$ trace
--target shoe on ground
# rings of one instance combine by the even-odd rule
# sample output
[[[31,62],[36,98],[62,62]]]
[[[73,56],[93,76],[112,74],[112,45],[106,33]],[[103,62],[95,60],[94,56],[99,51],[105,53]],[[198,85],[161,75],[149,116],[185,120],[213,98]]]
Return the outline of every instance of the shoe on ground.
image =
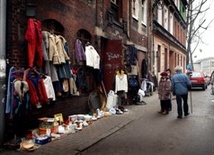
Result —
[[[190,114],[188,113],[183,116],[188,116]]]
[[[177,116],[178,119],[182,119],[182,116]]]
[[[167,111],[162,112],[163,115],[166,115],[170,113]]]
[[[116,112],[116,114],[120,114],[119,115],[124,113],[119,109],[117,107]]]

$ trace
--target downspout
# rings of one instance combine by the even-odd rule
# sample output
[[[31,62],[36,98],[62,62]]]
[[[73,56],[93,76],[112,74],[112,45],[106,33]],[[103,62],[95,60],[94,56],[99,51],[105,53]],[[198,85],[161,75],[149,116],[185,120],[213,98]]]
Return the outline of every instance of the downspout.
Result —
[[[5,56],[6,46],[6,0],[0,0],[0,41],[1,39],[0,44],[0,148],[4,147],[3,146],[4,140],[5,120],[5,101],[6,83],[6,60]]]

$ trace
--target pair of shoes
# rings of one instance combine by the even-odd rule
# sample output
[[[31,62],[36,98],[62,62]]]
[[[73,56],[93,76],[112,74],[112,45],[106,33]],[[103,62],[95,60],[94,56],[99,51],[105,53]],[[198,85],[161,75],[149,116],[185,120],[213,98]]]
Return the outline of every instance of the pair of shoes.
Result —
[[[188,116],[190,114],[188,113],[187,113],[183,116]]]
[[[182,119],[182,116],[178,115],[177,118]]]
[[[118,108],[116,108],[116,114],[123,114],[123,112]]]

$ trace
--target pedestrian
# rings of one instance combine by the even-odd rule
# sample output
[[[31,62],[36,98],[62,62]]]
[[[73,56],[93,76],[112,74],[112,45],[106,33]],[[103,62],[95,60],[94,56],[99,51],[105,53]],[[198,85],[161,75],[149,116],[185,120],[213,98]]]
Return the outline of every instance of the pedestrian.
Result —
[[[176,97],[177,107],[177,111],[178,115],[177,118],[182,119],[183,115],[183,111],[184,112],[184,116],[188,116],[189,115],[188,98],[188,91],[191,87],[191,83],[187,75],[183,73],[182,72],[182,67],[180,66],[176,66],[175,69],[175,73],[172,77],[171,82],[172,80],[172,89],[173,95],[177,96]],[[183,100],[183,105],[182,103]]]
[[[170,98],[169,107],[169,111],[173,110],[172,109],[172,104],[171,99],[172,101],[172,96],[170,92]],[[166,71],[168,75],[168,77],[170,80],[171,82],[171,69],[167,68],[169,69],[166,69]]]
[[[159,80],[158,92],[160,103],[161,110],[158,112],[164,115],[168,114],[169,112],[169,108],[171,93],[171,82],[169,78],[168,79],[168,75],[167,72],[163,72],[159,75],[161,75],[160,82]]]
[[[213,87],[214,83],[214,70],[211,74],[210,78],[211,90],[211,95],[214,95],[214,85]]]

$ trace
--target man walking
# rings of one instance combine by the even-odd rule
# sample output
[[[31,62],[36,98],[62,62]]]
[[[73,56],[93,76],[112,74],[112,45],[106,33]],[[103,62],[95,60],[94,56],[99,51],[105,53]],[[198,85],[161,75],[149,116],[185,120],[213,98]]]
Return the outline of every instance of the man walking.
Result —
[[[184,112],[184,116],[188,116],[189,115],[188,98],[188,91],[191,87],[191,84],[189,79],[187,75],[183,73],[182,72],[182,68],[181,66],[177,66],[175,69],[175,73],[172,77],[172,89],[173,95],[176,95],[177,108],[177,112],[178,114],[177,118],[182,119],[183,115],[183,111]],[[183,105],[182,103],[183,100]]]

